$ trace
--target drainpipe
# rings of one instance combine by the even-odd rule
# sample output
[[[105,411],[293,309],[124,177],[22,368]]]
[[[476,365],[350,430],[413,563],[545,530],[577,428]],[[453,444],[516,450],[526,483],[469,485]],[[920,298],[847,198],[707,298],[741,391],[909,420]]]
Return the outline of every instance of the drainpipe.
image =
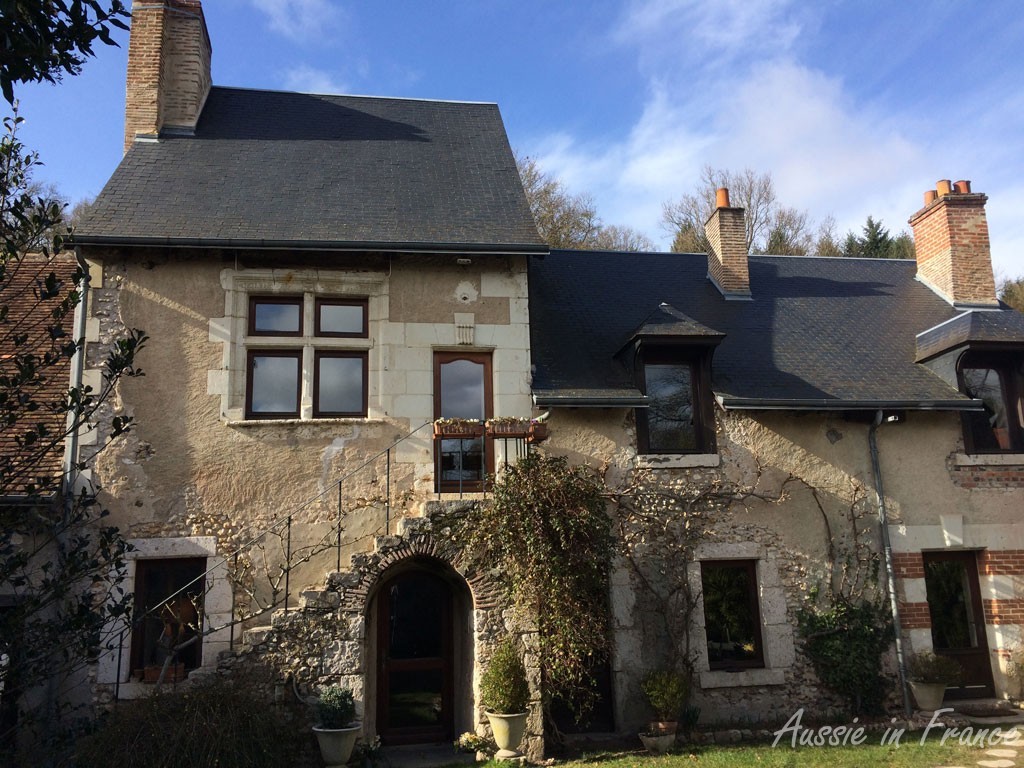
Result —
[[[877,501],[883,553],[883,564],[889,596],[895,636],[895,646],[897,658],[899,678],[905,716],[909,719],[913,715],[906,678],[906,661],[902,637],[901,624],[894,572],[892,564],[892,551],[889,533],[887,512],[877,444],[877,429],[883,421],[883,412],[879,409],[869,429],[868,437]]]
[[[80,301],[76,309],[75,326],[75,340],[81,342],[81,346],[75,355],[71,386],[80,390],[83,382],[86,350],[85,339],[88,314],[89,283],[90,275],[88,265],[76,247],[76,258],[83,275],[79,288],[80,292]],[[77,469],[80,429],[76,428],[70,435],[65,455],[65,508],[70,515],[75,495],[75,488],[79,474]]]

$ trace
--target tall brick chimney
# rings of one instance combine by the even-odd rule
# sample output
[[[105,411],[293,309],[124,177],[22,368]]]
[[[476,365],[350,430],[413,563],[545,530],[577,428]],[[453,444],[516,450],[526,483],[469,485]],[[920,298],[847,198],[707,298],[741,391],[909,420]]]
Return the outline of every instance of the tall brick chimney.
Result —
[[[909,222],[914,231],[918,278],[955,305],[997,306],[988,229],[985,211],[986,194],[972,193],[970,182],[965,180],[951,184],[949,180],[940,180],[934,189],[924,194],[924,207],[912,216]]]
[[[744,209],[730,206],[728,188],[719,188],[716,193],[716,208],[705,224],[705,233],[712,249],[708,256],[708,275],[726,298],[750,298],[750,287]]]
[[[195,127],[211,86],[211,44],[200,0],[134,0],[128,57],[124,151],[128,150],[137,135],[155,137],[162,131],[191,133]]]

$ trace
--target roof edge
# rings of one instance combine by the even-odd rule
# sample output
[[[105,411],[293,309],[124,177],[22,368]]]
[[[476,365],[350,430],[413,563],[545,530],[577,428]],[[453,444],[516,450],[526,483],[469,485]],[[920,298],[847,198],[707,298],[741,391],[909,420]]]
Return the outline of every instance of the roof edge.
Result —
[[[977,399],[923,400],[877,400],[793,399],[738,398],[715,396],[718,402],[724,410],[772,410],[817,411],[884,410],[949,411],[982,411],[984,407],[983,401]]]

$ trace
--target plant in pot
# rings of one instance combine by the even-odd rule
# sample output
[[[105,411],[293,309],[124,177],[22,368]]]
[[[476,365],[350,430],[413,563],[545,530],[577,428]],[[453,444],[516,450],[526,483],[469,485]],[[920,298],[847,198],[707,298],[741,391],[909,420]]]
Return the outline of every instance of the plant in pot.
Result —
[[[341,766],[346,764],[350,758],[361,727],[355,720],[355,704],[351,689],[333,685],[322,689],[315,706],[320,725],[313,728],[318,740],[322,758],[327,766]]]
[[[941,707],[947,685],[957,685],[962,677],[962,669],[959,663],[948,657],[937,655],[930,651],[923,651],[915,654],[910,658],[907,671],[909,684],[918,705],[921,709],[934,711]]]
[[[678,727],[678,720],[686,705],[690,692],[689,677],[676,671],[664,669],[652,671],[642,680],[641,687],[650,705],[654,711],[656,719],[650,722],[646,732],[640,734],[641,741],[650,752],[664,752],[674,744]]]
[[[506,638],[495,650],[480,683],[480,694],[498,749],[494,758],[501,760],[522,757],[517,749],[525,733],[529,692],[523,660],[512,638]]]

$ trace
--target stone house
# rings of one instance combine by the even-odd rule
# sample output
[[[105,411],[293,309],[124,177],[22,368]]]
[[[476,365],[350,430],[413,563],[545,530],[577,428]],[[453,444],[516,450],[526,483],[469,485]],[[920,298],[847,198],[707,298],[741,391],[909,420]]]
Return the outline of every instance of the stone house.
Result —
[[[536,232],[496,105],[273,92],[211,86],[209,39],[198,0],[135,3],[129,59],[124,158],[75,237],[77,252],[92,265],[87,329],[93,363],[124,328],[143,327],[152,340],[140,362],[148,376],[121,384],[118,397],[138,426],[88,473],[135,549],[129,575],[139,618],[119,649],[100,658],[93,687],[102,700],[132,698],[148,691],[144,669],[159,660],[163,633],[201,636],[173,660],[172,677],[248,658],[267,661],[307,682],[343,681],[355,689],[366,729],[390,743],[444,741],[483,722],[475,684],[497,636],[518,629],[488,575],[465,571],[458,551],[431,524],[433,511],[486,501],[485,477],[528,450],[525,435],[433,436],[436,418],[543,417],[551,432],[543,450],[591,465],[622,495],[640,486],[714,497],[683,560],[671,526],[616,559],[610,593],[614,654],[599,676],[604,704],[592,728],[630,734],[650,717],[639,690],[644,673],[679,656],[675,609],[648,581],[651,570],[686,587],[695,599],[683,622],[704,724],[784,720],[796,707],[837,707],[802,652],[796,617],[817,587],[870,590],[872,563],[892,577],[906,650],[933,648],[960,659],[968,675],[954,695],[1012,695],[1007,657],[1020,641],[1024,592],[1024,425],[1024,319],[995,300],[983,195],[943,181],[912,219],[918,262],[748,256],[743,243],[743,213],[723,190],[709,224],[710,255],[549,251]],[[536,712],[528,745],[535,755],[544,749]],[[171,593],[190,597],[178,611],[160,607]]]

